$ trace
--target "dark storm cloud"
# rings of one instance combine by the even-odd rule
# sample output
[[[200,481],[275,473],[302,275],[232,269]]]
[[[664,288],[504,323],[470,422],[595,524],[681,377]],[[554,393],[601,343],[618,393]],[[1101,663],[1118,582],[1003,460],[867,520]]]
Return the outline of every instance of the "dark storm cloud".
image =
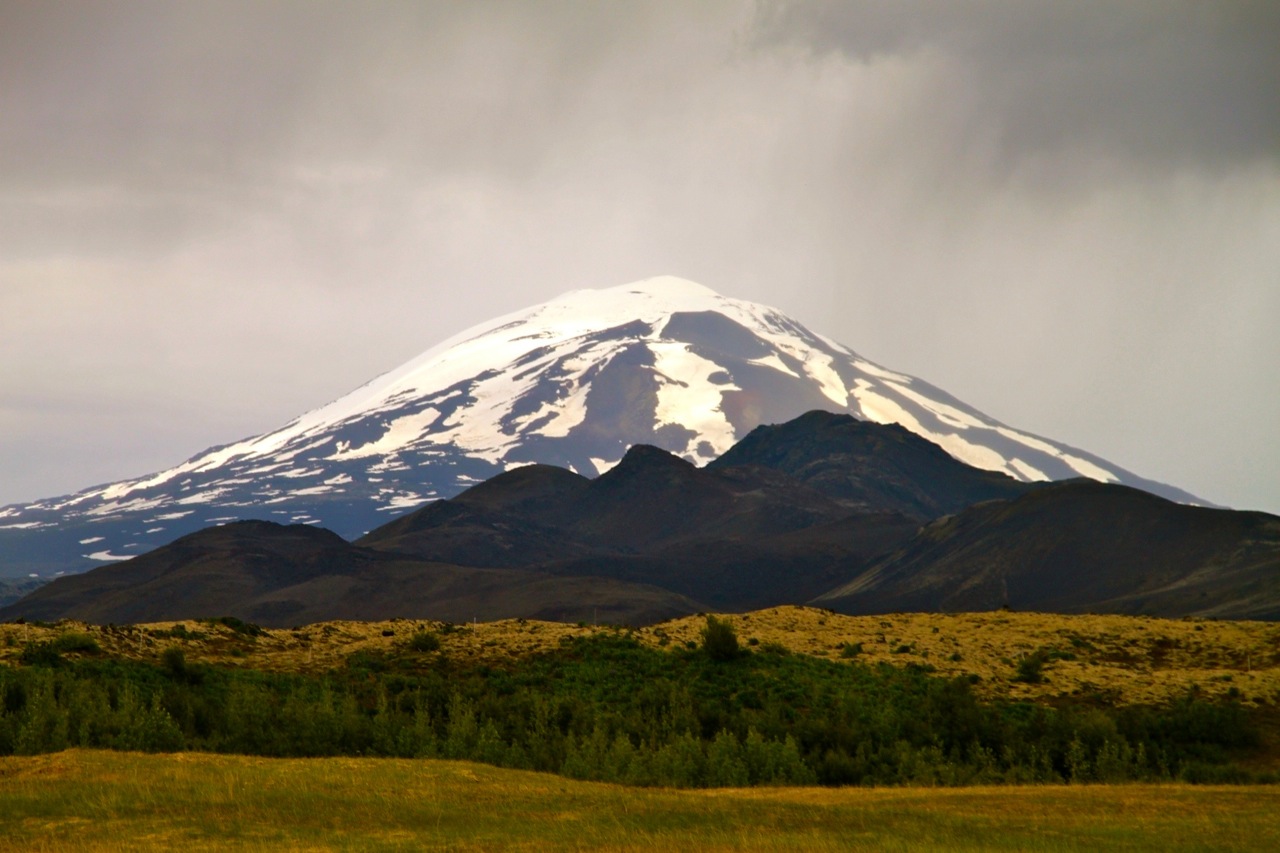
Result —
[[[960,101],[939,107],[966,110],[968,136],[996,135],[996,166],[1012,167],[1024,158],[1079,150],[1154,166],[1221,168],[1252,159],[1280,160],[1280,4],[1270,0],[1125,0],[1070,0],[1061,3],[1026,0],[786,0],[762,4],[758,34],[764,44],[799,43],[819,53],[836,52],[867,64],[901,58],[939,61],[937,99]]]
[[[756,3],[751,0],[328,2],[321,0],[185,0],[181,2],[0,0],[0,436],[1,503],[157,470],[205,447],[275,427],[476,322],[577,288],[609,286],[667,271],[780,309],[893,368],[919,374],[1007,422],[1064,440],[1217,501],[1280,507],[1258,470],[1274,469],[1280,260],[1280,162],[1276,155],[1277,4],[1109,2]],[[51,486],[24,460],[66,455],[65,478]],[[1217,423],[1230,416],[1237,463],[1223,462]],[[1195,432],[1196,453],[1167,436]],[[1214,389],[1190,405],[1187,389]]]
[[[499,165],[524,143],[544,146],[556,119],[580,93],[575,87],[622,40],[642,40],[649,20],[661,16],[630,5],[567,3],[341,3],[259,1],[210,3],[134,2],[97,3],[21,2],[0,9],[0,138],[6,155],[0,168],[7,179],[42,186],[51,181],[126,179],[143,183],[196,182],[203,176],[256,178],[281,153],[330,154],[337,149],[383,145],[401,152],[426,149],[444,165]]]
[[[653,54],[633,49],[653,40],[653,31],[711,15],[723,4],[706,4],[702,12],[677,16],[678,8],[568,2],[376,3],[232,1],[207,3],[137,2],[92,3],[20,2],[0,6],[0,225],[27,254],[73,243],[82,251],[148,251],[178,244],[195,234],[232,228],[250,214],[272,216],[322,181],[373,185],[378,173],[392,171],[400,188],[459,175],[482,175],[487,180],[528,181],[543,168],[598,141],[589,128],[608,124],[612,133],[644,120],[673,82],[653,71]],[[615,92],[600,67],[637,55],[631,91]]]

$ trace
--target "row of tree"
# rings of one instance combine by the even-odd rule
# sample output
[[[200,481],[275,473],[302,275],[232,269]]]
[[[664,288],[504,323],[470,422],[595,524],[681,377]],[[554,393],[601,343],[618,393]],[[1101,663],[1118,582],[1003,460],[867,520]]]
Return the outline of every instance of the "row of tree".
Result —
[[[354,654],[343,667],[321,675],[284,674],[188,664],[178,648],[166,652],[161,666],[103,659],[82,648],[78,657],[32,649],[26,666],[0,669],[0,753],[36,753],[74,746],[159,751],[187,749],[272,756],[373,755],[457,758],[640,785],[707,786],[769,784],[929,784],[1142,780],[1242,781],[1257,778],[1237,766],[1259,743],[1254,715],[1236,703],[1210,703],[1191,696],[1162,707],[1113,707],[1085,702],[1059,708],[1023,703],[978,701],[967,679],[942,679],[922,669],[827,661],[777,651],[745,653],[711,627],[702,649],[666,651],[646,648],[621,633],[571,641],[552,652],[499,667],[451,662],[434,644],[412,640],[391,654]]]

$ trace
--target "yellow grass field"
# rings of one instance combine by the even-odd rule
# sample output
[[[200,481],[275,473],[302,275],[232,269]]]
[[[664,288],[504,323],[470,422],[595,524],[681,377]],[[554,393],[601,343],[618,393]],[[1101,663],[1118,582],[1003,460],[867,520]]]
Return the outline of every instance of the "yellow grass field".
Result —
[[[380,759],[270,759],[186,753],[166,756],[86,751],[0,759],[0,850],[44,851],[225,850],[732,850],[1163,851],[1280,849],[1280,788],[1162,785],[932,789],[765,789],[698,791],[634,789],[460,762]]]
[[[788,606],[728,616],[743,643],[780,644],[793,652],[839,659],[845,644],[861,644],[859,662],[930,665],[943,675],[976,675],[978,696],[1040,700],[1096,691],[1117,703],[1159,702],[1183,695],[1194,686],[1205,696],[1238,695],[1245,704],[1280,702],[1280,623],[1085,615],[1073,616],[1009,612],[962,614],[902,614],[850,617],[810,608]],[[420,630],[440,632],[443,654],[458,659],[504,662],[553,647],[563,638],[617,629],[520,620],[457,626],[445,633],[441,622],[398,620],[383,623],[333,622],[268,632],[250,641],[228,628],[195,621],[118,628],[68,623],[47,626],[0,624],[0,662],[14,662],[27,642],[45,641],[72,630],[93,634],[106,654],[157,661],[167,647],[181,646],[187,660],[278,671],[324,671],[342,664],[347,656],[359,650],[392,650]],[[689,617],[634,631],[642,643],[671,648],[697,641],[705,619]],[[1011,680],[1017,660],[1042,647],[1071,656],[1047,664],[1044,684],[1024,684]],[[199,635],[196,639],[169,636],[175,624]]]

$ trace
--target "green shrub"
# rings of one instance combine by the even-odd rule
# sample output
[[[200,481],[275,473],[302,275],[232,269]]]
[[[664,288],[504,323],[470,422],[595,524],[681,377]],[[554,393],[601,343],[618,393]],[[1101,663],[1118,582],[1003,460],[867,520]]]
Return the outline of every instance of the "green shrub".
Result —
[[[361,670],[373,673],[385,672],[388,668],[387,656],[378,650],[370,649],[361,649],[347,655],[345,663],[349,670]]]
[[[438,651],[441,647],[441,640],[435,632],[420,631],[411,636],[407,644],[408,648],[413,651],[420,652],[433,652]]]
[[[1018,662],[1013,680],[1020,683],[1035,684],[1043,683],[1046,679],[1043,674],[1043,669],[1049,658],[1049,652],[1044,649],[1038,649]]]
[[[735,659],[741,652],[736,632],[729,620],[721,620],[709,614],[706,618],[706,624],[701,633],[703,649],[711,660],[724,662]]]
[[[180,647],[172,646],[165,649],[161,657],[161,664],[170,677],[176,680],[186,680],[189,674],[184,652]]]
[[[55,648],[62,653],[73,653],[96,654],[101,653],[101,648],[95,638],[88,634],[80,632],[68,632],[57,637],[53,642]]]
[[[96,655],[102,651],[97,641],[91,636],[82,632],[67,632],[50,641],[27,644],[19,658],[20,664],[32,666],[56,667],[63,663],[63,655],[70,653],[86,655]]]
[[[63,658],[52,642],[42,642],[38,643],[27,643],[24,648],[19,658],[20,663],[25,666],[55,667],[63,664]]]
[[[205,633],[197,631],[189,631],[184,624],[179,623],[168,629],[152,629],[147,632],[152,636],[161,639],[203,640],[207,636]]]
[[[247,637],[255,637],[262,636],[265,632],[260,626],[246,622],[236,617],[230,616],[225,616],[207,620],[209,624],[226,626],[236,633],[240,634]]]

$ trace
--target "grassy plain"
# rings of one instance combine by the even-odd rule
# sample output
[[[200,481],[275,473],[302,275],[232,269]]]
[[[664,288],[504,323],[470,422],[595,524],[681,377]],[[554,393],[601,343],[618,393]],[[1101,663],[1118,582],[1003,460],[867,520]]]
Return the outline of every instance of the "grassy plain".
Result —
[[[48,755],[0,758],[0,850],[293,849],[581,850],[586,849],[777,850],[1280,850],[1280,788],[1165,785],[840,789],[815,788],[686,790],[628,788],[461,762],[354,758],[272,759],[192,753],[165,756],[75,750]],[[1280,624],[1014,613],[848,617],[810,608],[782,607],[727,617],[748,649],[780,645],[795,653],[900,666],[928,664],[944,675],[973,675],[978,696],[1055,701],[1092,693],[1118,704],[1160,702],[1196,689],[1207,697],[1234,695],[1247,705],[1280,705]],[[0,664],[16,665],[25,647],[74,633],[89,634],[105,656],[156,662],[174,646],[191,662],[283,672],[321,673],[341,667],[354,652],[402,649],[416,633],[433,632],[441,642],[438,654],[460,662],[504,662],[556,647],[564,638],[622,629],[518,620],[460,626],[411,619],[379,623],[337,622],[257,633],[236,624],[191,621],[138,626],[93,626],[74,623],[0,625]],[[696,643],[705,621],[693,616],[632,632],[641,642],[661,649]],[[1017,662],[1037,650],[1053,650],[1042,684],[1015,681]],[[1268,748],[1263,763],[1272,768],[1280,752]]]
[[[933,666],[942,676],[976,675],[975,693],[986,698],[1048,700],[1084,694],[1101,695],[1116,703],[1160,703],[1197,689],[1204,697],[1238,696],[1244,704],[1280,703],[1280,623],[1000,612],[961,614],[899,614],[851,617],[811,608],[788,606],[728,616],[743,643],[778,644],[793,652],[837,659],[856,650],[861,662]],[[74,623],[0,625],[0,662],[14,663],[28,642],[44,642],[71,631],[91,634],[108,656],[157,661],[168,647],[181,647],[188,661],[276,671],[321,672],[340,666],[355,651],[393,650],[421,630],[439,634],[442,654],[466,662],[504,662],[556,647],[562,638],[615,630],[611,627],[514,620],[458,626],[422,620],[399,620],[378,623],[336,622],[265,631],[251,638],[226,626],[191,620],[138,626],[93,626]],[[706,620],[689,617],[635,630],[640,642],[657,647],[696,643]],[[1057,652],[1044,669],[1045,681],[1033,684],[1014,681],[1017,662],[1040,648]]]
[[[1273,787],[1193,787],[1180,785],[1056,786],[944,789],[723,789],[703,792],[629,788],[460,762],[382,759],[271,759],[186,753],[166,756],[74,750],[50,755],[0,758],[0,850],[250,850],[254,849],[463,850],[1015,850],[1038,851],[1157,850],[1280,850],[1280,789]]]

